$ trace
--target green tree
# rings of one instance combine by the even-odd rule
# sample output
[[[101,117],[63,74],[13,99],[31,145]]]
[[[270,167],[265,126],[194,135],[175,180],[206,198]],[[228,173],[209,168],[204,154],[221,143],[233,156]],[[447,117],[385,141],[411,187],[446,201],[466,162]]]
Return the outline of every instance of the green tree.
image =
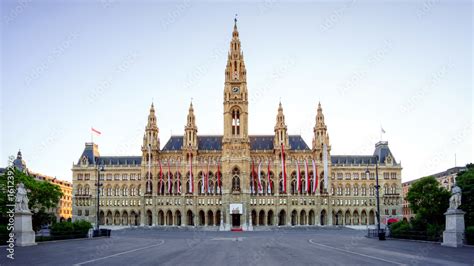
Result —
[[[406,197],[409,203],[410,207],[416,215],[416,219],[421,223],[426,224],[443,225],[445,221],[444,213],[445,213],[449,206],[449,200],[451,193],[441,186],[433,176],[428,176],[420,179],[412,184]]]
[[[474,164],[471,163],[466,166],[467,170],[459,173],[456,179],[457,185],[461,188],[462,192],[462,203],[460,209],[466,212],[465,218],[466,226],[474,226]]]
[[[33,219],[36,217],[43,219],[46,217],[39,212],[45,212],[50,208],[56,208],[63,193],[60,187],[51,183],[43,181],[39,181],[28,175],[14,168],[9,167],[5,173],[0,176],[0,224],[4,224],[7,218],[6,215],[9,208],[7,205],[13,203],[8,200],[8,179],[8,171],[11,170],[13,171],[15,190],[16,195],[16,185],[23,183],[28,190],[28,197],[29,201],[28,206],[33,214]],[[33,223],[37,225],[38,221],[33,220]]]

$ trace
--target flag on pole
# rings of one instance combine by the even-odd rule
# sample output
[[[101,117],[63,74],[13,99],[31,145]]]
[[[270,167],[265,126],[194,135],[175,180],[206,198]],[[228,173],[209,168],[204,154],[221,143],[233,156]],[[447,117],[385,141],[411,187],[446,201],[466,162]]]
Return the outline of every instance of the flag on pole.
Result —
[[[308,170],[307,158],[306,160],[305,158],[305,184],[306,184],[304,192],[306,193],[310,192],[310,184],[308,176],[309,175]]]
[[[181,194],[181,186],[180,179],[181,181],[181,176],[180,169],[181,171],[180,165],[181,167],[180,162],[180,160],[178,160],[177,165],[177,172],[176,170],[177,174],[177,193],[180,194]]]
[[[102,135],[100,134],[102,133],[98,130],[92,127],[91,126],[91,131],[94,133],[98,136]]]
[[[208,161],[206,173],[206,189],[207,193],[210,193],[209,180],[209,165],[210,161]]]
[[[251,188],[251,193],[255,193],[255,167],[253,159],[252,162],[252,173]]]
[[[286,172],[285,155],[284,150],[284,145],[282,142],[282,153],[281,158],[282,168],[283,186],[283,193],[286,193],[287,189],[286,185],[286,181],[287,177]]]
[[[160,195],[163,191],[163,175],[161,161],[159,160],[158,159],[160,171],[159,174],[160,179],[159,184],[160,182],[159,189],[159,193]]]
[[[168,194],[171,194],[172,190],[171,179],[170,174],[171,176],[170,162],[168,159],[168,172],[167,176],[168,180]]]
[[[190,179],[189,188],[191,195],[194,191],[193,175],[192,162],[192,153],[190,153],[189,156],[189,161],[190,159],[189,166],[190,167],[189,170],[190,172],[189,177]]]
[[[270,161],[268,161],[267,177],[268,181],[267,179],[268,184],[267,189],[267,193],[270,194],[271,192],[271,187],[272,189],[271,183],[270,168]]]
[[[316,193],[317,186],[319,181],[318,180],[318,173],[317,166],[315,166],[315,162],[316,161],[312,160],[313,174],[313,185],[312,192],[315,193]]]
[[[258,169],[258,193],[263,193],[262,185],[260,184],[262,184],[261,181],[261,164],[263,163],[259,162]]]
[[[221,185],[220,170],[220,166],[218,161],[217,164],[217,179],[219,191],[220,195],[222,192]]]
[[[205,192],[205,175],[204,168],[201,172],[201,194],[204,194]],[[204,163],[203,165],[202,159],[200,163],[202,167],[203,169],[204,167]]]
[[[323,144],[323,162],[324,180],[324,184],[326,191],[328,188],[328,162],[327,145],[325,144]]]
[[[297,159],[296,161],[296,169],[297,173],[296,174],[296,178],[298,179],[296,184],[296,188],[298,191],[299,194],[301,191],[301,176],[300,165]]]

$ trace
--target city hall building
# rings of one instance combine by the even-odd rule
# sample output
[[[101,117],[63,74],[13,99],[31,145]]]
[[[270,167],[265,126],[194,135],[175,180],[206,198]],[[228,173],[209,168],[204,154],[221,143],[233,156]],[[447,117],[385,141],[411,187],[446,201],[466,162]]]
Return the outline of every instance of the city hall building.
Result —
[[[249,126],[247,74],[236,24],[234,24],[225,73],[225,83],[223,93],[223,115],[224,131],[222,135],[199,135],[192,103],[189,108],[183,135],[173,135],[161,148],[159,133],[159,122],[155,114],[155,106],[151,105],[141,147],[141,156],[101,156],[97,144],[86,142],[84,151],[72,169],[73,177],[73,220],[84,219],[96,224],[99,203],[99,223],[105,225],[130,226],[213,226],[222,230],[251,230],[261,226],[314,226],[337,225],[367,225],[376,223],[376,168],[377,164],[380,189],[380,209],[382,222],[402,218],[401,177],[401,164],[396,161],[386,142],[377,142],[373,155],[332,155],[330,140],[321,105],[315,105],[314,136],[310,147],[300,135],[289,135],[281,102],[275,110],[276,118],[273,132],[268,135],[250,135]],[[101,183],[97,187],[97,177]]]

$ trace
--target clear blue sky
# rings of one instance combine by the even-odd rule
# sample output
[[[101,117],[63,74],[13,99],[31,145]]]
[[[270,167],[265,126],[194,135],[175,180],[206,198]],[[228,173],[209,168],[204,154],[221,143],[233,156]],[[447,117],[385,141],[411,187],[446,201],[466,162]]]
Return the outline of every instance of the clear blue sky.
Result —
[[[250,95],[250,134],[272,134],[279,101],[281,97],[289,131],[293,134],[301,134],[310,146],[318,101],[322,104],[332,144],[332,154],[372,154],[375,144],[380,138],[380,127],[385,128],[384,140],[388,140],[396,159],[402,161],[404,181],[441,171],[453,166],[456,153],[458,166],[472,161],[473,136],[472,53],[472,3],[468,1],[389,1],[309,2],[291,3],[284,1],[226,2],[210,1],[198,4],[193,1],[160,2],[156,1],[22,1],[2,1],[1,52],[1,165],[5,165],[9,156],[21,149],[29,169],[70,181],[72,162],[77,161],[90,135],[91,125],[102,131],[102,136],[95,139],[102,155],[139,155],[143,132],[151,101],[155,103],[162,147],[171,134],[183,134],[188,105],[192,96],[200,134],[222,134],[222,102],[225,64],[233,23],[234,14],[238,12],[238,25],[246,62]]]

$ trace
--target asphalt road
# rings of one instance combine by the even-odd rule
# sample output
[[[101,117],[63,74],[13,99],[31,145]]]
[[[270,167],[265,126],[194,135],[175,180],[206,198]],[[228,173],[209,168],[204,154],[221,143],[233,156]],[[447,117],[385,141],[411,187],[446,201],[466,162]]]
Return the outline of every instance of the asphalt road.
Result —
[[[474,248],[466,247],[457,249],[441,246],[437,244],[395,240],[381,241],[364,237],[365,231],[346,229],[283,230],[273,231],[247,232],[173,231],[143,229],[127,229],[112,232],[113,237],[88,240],[78,240],[43,243],[30,247],[16,247],[14,262],[5,258],[5,247],[1,247],[0,265],[227,265],[377,265],[474,265]]]

